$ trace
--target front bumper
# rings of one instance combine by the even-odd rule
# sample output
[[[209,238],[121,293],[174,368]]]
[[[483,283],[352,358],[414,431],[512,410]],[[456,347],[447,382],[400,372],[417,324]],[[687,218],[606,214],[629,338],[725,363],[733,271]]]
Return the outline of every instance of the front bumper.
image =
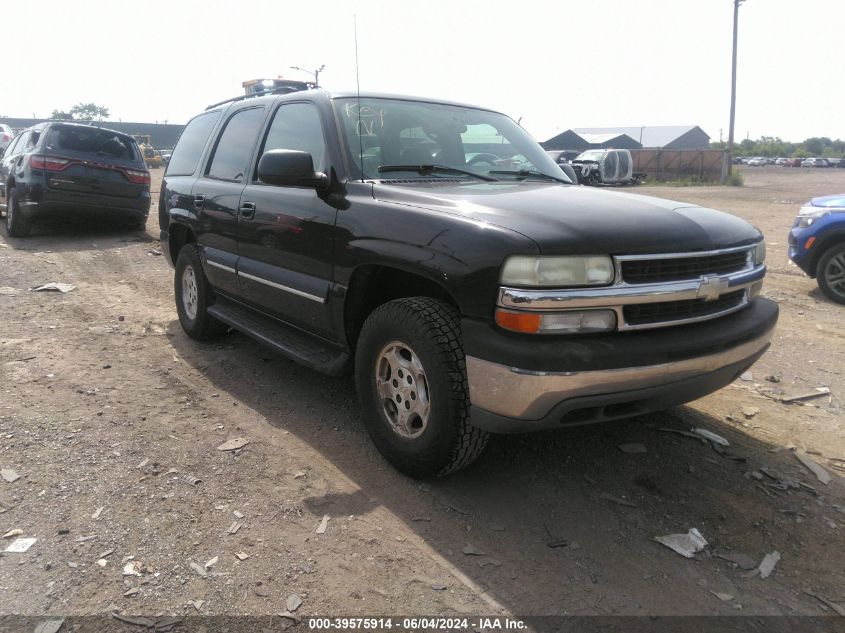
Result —
[[[794,263],[804,272],[814,278],[816,272],[812,270],[813,251],[806,246],[810,238],[815,236],[815,230],[804,228],[793,227],[788,236],[788,257]]]
[[[624,418],[670,407],[697,399],[732,382],[768,349],[778,314],[777,305],[759,297],[744,311],[706,323],[646,333],[619,334],[580,340],[573,338],[562,348],[557,363],[548,351],[521,340],[522,352],[516,352],[507,345],[492,345],[493,353],[504,352],[499,359],[482,358],[472,353],[481,349],[478,332],[470,332],[467,361],[471,406],[470,420],[477,426],[499,433],[522,432]],[[500,361],[515,360],[514,353],[524,355],[525,362],[518,365]]]

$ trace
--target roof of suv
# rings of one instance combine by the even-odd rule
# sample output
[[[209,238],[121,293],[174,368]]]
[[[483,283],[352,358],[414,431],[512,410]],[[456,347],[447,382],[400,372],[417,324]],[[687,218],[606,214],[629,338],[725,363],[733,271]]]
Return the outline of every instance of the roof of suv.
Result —
[[[26,129],[39,130],[52,125],[58,125],[89,129],[93,128],[118,135],[122,137],[126,137],[134,140],[134,138],[129,134],[108,128],[93,121],[89,122],[79,122],[60,120],[53,120],[49,121],[45,121],[34,125]]]
[[[342,98],[383,99],[389,99],[448,105],[500,113],[496,110],[475,105],[442,99],[388,93],[343,91],[333,92],[321,89],[316,90],[300,91],[281,94],[269,94],[258,96],[247,96],[237,97],[230,100],[209,106],[207,110],[227,106],[232,103],[240,104],[273,101],[280,98],[284,101],[301,99],[303,95],[319,95],[332,100]]]

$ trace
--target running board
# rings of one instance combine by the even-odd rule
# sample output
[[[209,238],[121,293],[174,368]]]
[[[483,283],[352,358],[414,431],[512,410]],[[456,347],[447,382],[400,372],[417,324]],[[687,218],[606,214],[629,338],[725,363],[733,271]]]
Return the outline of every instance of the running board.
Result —
[[[282,322],[254,311],[218,296],[215,303],[207,308],[208,313],[216,319],[273,349],[292,360],[310,368],[329,375],[340,375],[348,373],[351,359],[348,353],[329,343]]]

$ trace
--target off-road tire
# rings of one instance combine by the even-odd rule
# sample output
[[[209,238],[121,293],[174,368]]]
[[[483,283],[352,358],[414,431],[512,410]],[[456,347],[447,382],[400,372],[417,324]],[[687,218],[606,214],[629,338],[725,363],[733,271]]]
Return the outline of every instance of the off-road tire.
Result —
[[[817,265],[816,274],[818,284],[823,293],[834,302],[845,304],[845,280],[841,280],[840,275],[845,274],[845,242],[830,247],[822,254]]]
[[[28,236],[31,228],[29,220],[22,215],[18,203],[16,189],[10,188],[7,198],[6,225],[7,232],[9,236],[18,238]]]
[[[391,301],[379,307],[368,316],[358,338],[355,361],[355,377],[357,390],[366,428],[377,449],[396,469],[414,478],[446,475],[469,465],[484,451],[489,433],[469,424],[469,393],[459,316],[454,308],[444,302],[426,297],[413,297]],[[385,400],[378,393],[377,380],[378,364],[383,348],[393,342],[399,342],[413,350],[423,367],[430,399],[430,414],[420,436],[410,439],[396,432],[385,413]]]
[[[177,311],[180,323],[186,334],[193,339],[200,341],[206,341],[219,337],[227,331],[228,327],[208,314],[207,309],[214,301],[214,294],[205,276],[197,247],[193,244],[187,244],[180,251],[175,265],[174,290]],[[189,314],[184,297],[184,289],[183,280],[188,268],[192,271],[195,284],[195,312],[193,316]]]

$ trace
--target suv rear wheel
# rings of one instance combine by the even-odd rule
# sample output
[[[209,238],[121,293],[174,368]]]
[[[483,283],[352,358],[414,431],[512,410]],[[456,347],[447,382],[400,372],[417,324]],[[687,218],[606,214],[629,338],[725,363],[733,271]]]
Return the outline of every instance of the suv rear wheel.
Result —
[[[215,338],[226,332],[228,326],[218,321],[208,314],[207,309],[213,302],[213,292],[204,274],[198,250],[194,244],[187,244],[180,250],[175,267],[174,291],[178,316],[183,329],[192,339],[203,341]]]
[[[29,235],[30,231],[30,222],[21,214],[18,202],[16,189],[12,188],[9,191],[6,214],[6,226],[9,237],[25,237]]]
[[[414,297],[388,302],[370,313],[361,331],[356,352],[356,384],[366,427],[377,449],[392,465],[405,474],[417,478],[448,474],[468,465],[482,453],[488,438],[487,432],[470,425],[468,419],[469,400],[464,353],[462,349],[459,318],[454,308],[444,302],[424,297]]]
[[[840,243],[833,246],[823,253],[818,263],[816,276],[820,288],[828,298],[838,303],[845,304],[845,243]]]

